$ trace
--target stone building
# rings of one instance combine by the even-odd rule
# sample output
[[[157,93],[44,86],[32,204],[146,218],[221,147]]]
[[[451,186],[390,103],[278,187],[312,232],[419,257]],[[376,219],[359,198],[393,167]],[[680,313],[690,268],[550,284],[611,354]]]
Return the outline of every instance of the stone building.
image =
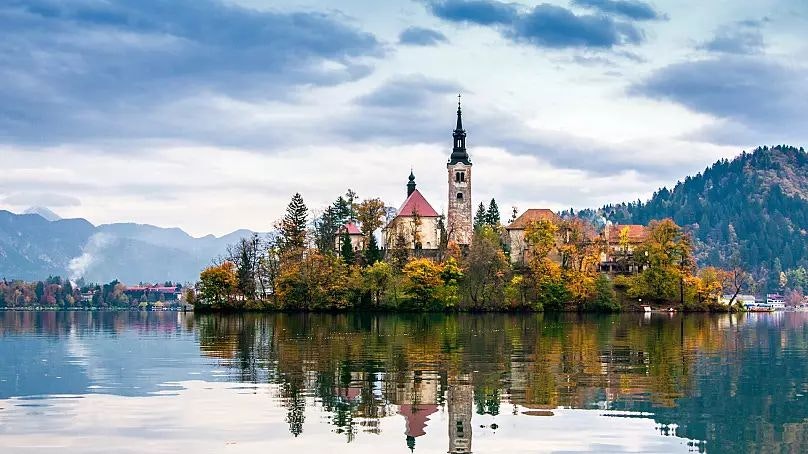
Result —
[[[453,241],[462,246],[468,246],[471,242],[473,231],[471,185],[472,181],[471,176],[472,164],[466,149],[466,132],[463,128],[461,106],[458,100],[456,128],[453,132],[453,150],[447,164],[448,174],[448,211],[446,227],[449,241]]]
[[[388,249],[399,247],[397,243],[402,242],[404,247],[413,250],[438,250],[440,243],[439,215],[416,187],[415,175],[411,172],[407,186],[407,198],[397,212],[396,216],[383,228],[383,237],[384,247]]]
[[[525,239],[525,229],[533,222],[544,220],[558,222],[559,218],[552,210],[546,209],[528,209],[511,223],[506,227],[507,235],[506,239],[510,248],[510,254],[511,262],[515,264],[525,264],[528,259],[527,253],[529,246]]]

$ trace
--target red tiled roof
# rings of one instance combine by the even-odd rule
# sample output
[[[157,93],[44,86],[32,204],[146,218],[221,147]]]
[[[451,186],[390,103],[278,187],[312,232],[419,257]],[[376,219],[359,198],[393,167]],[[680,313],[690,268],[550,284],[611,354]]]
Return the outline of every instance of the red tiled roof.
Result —
[[[524,229],[532,222],[542,220],[557,220],[558,216],[551,210],[547,209],[528,209],[508,226],[505,228],[511,230],[520,230]]]
[[[607,238],[610,243],[618,243],[620,240],[620,233],[625,229],[627,230],[629,242],[635,243],[639,243],[645,240],[648,235],[648,230],[646,226],[640,225],[622,225],[616,224],[608,226]]]
[[[411,216],[415,213],[422,217],[438,217],[439,215],[419,191],[416,188],[411,195],[406,200],[399,210],[398,209],[397,217],[404,216]]]
[[[354,222],[350,222],[346,224],[345,224],[341,230],[342,233],[346,232],[346,230],[349,235],[360,235],[362,234],[360,229],[358,228]]]

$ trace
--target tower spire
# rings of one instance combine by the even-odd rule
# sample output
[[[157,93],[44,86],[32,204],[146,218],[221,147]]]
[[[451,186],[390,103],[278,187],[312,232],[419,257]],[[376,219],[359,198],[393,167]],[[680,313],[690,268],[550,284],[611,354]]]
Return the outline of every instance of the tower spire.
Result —
[[[458,103],[456,129],[453,132],[453,150],[448,164],[456,164],[461,162],[467,165],[471,165],[467,151],[465,142],[466,138],[466,132],[463,128],[462,123],[461,94],[458,94]]]
[[[416,188],[415,178],[412,168],[409,177],[407,187],[407,196],[409,197],[414,192]]]
[[[462,120],[461,99],[461,95],[459,92],[458,97],[457,122],[455,132],[464,130],[463,129],[462,124]]]

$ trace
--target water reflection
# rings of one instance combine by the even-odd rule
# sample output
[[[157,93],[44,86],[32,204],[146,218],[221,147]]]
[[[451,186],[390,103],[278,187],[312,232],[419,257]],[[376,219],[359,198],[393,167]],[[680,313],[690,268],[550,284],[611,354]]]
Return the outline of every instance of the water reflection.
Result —
[[[799,313],[699,316],[626,314],[602,317],[569,315],[349,315],[293,314],[220,316],[167,313],[57,313],[0,312],[0,447],[31,448],[31,440],[49,440],[63,452],[88,452],[91,437],[103,446],[125,432],[133,452],[161,452],[166,448],[192,448],[196,452],[219,452],[224,448],[253,453],[268,446],[314,452],[332,448],[352,452],[434,452],[639,451],[650,452],[697,451],[721,452],[768,451],[805,452],[808,448],[806,430],[808,381],[808,316]],[[83,426],[81,421],[102,410],[118,416],[117,422],[105,421],[111,433]],[[168,445],[150,447],[142,441],[161,436]],[[140,420],[160,421],[163,432]]]

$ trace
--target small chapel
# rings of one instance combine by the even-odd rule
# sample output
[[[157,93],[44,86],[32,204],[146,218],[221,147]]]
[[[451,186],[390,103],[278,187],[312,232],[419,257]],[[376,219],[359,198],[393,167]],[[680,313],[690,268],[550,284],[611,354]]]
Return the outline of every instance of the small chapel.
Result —
[[[448,185],[448,195],[447,212],[445,222],[417,188],[414,173],[411,171],[407,185],[407,197],[392,219],[383,229],[383,242],[385,248],[402,247],[427,253],[438,250],[441,245],[442,234],[445,234],[448,241],[457,243],[461,247],[468,246],[472,240],[473,230],[471,188],[471,172],[472,164],[466,148],[466,132],[463,128],[461,103],[458,99],[456,126],[453,132],[453,141],[452,152],[447,163]]]

